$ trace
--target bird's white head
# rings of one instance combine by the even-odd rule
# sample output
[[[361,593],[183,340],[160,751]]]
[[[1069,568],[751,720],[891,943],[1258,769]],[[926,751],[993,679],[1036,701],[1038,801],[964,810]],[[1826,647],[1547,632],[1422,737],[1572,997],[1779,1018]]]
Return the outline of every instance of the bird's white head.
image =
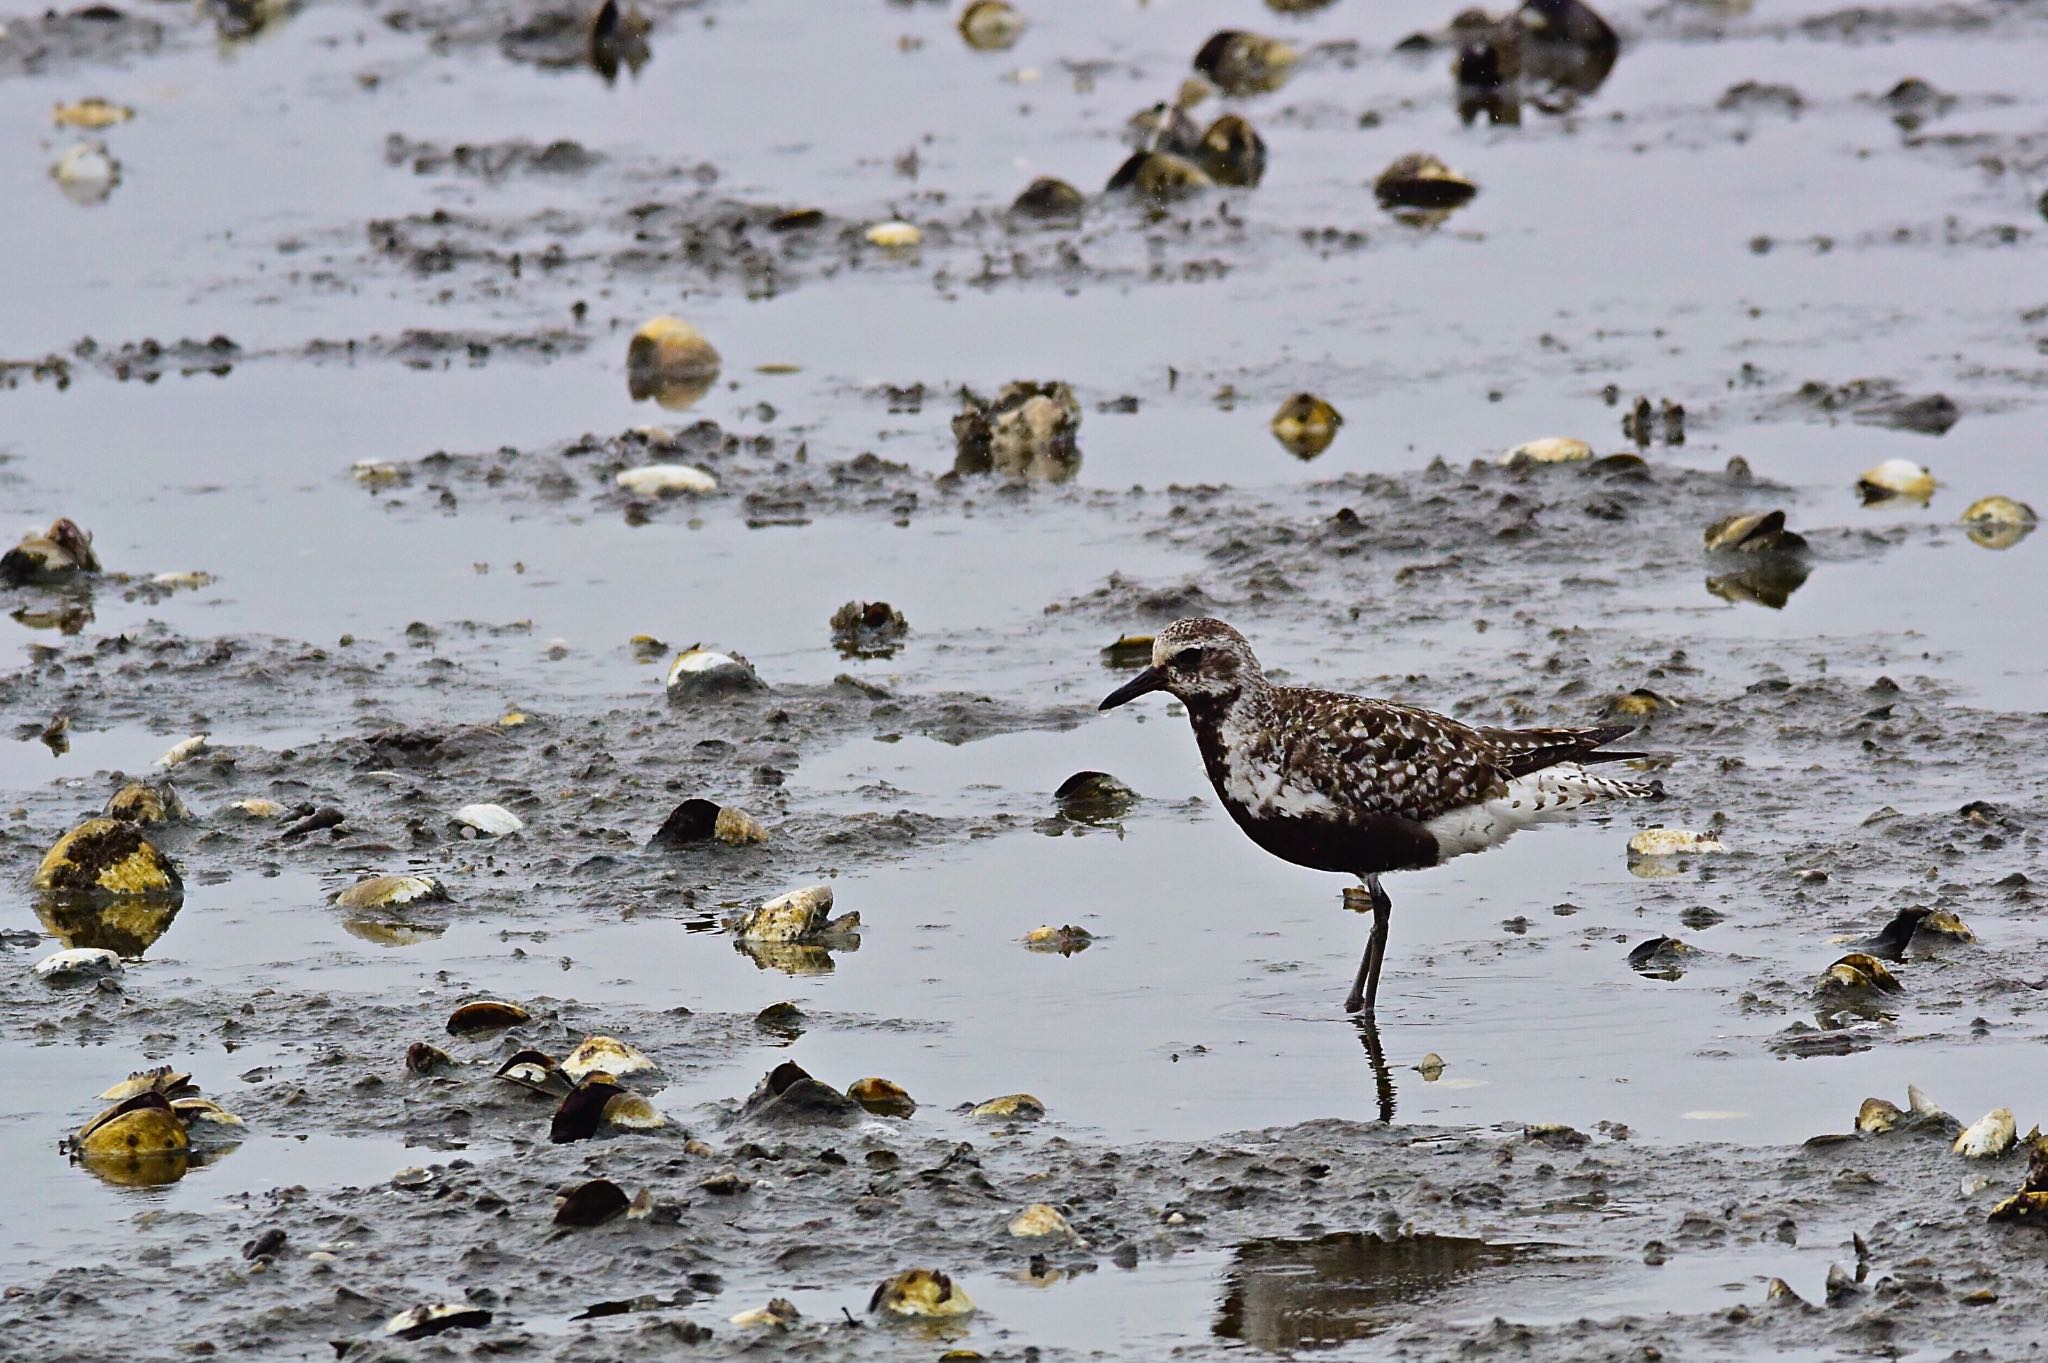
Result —
[[[1154,635],[1152,664],[1101,702],[1100,709],[1109,710],[1152,691],[1164,691],[1192,706],[1227,704],[1248,689],[1263,684],[1263,671],[1247,640],[1228,624],[1214,618],[1190,618],[1175,621]]]

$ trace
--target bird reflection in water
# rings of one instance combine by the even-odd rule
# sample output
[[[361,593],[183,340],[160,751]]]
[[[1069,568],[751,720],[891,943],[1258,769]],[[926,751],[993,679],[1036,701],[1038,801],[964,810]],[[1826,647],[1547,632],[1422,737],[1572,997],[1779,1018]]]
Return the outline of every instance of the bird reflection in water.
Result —
[[[1486,1269],[1504,1266],[1532,1252],[1532,1246],[1490,1244],[1477,1238],[1423,1234],[1386,1237],[1360,1232],[1342,1232],[1307,1238],[1266,1238],[1239,1244],[1225,1279],[1225,1293],[1212,1332],[1275,1353],[1324,1347],[1367,1338],[1412,1316],[1411,1305]]]

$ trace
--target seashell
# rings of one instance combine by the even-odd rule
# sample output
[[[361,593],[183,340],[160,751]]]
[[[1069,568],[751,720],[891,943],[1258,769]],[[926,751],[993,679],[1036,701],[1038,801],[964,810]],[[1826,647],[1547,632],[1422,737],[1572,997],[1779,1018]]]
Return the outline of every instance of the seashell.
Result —
[[[175,743],[157,759],[155,765],[161,768],[173,768],[206,750],[210,734],[197,734]]]
[[[649,846],[667,849],[678,848],[714,839],[729,846],[755,845],[767,841],[768,831],[748,814],[736,808],[719,806],[707,799],[693,798],[684,801],[674,809],[650,840]]]
[[[496,1077],[540,1093],[560,1099],[567,1096],[576,1085],[552,1058],[537,1050],[525,1048],[508,1058],[496,1072]]]
[[[85,205],[103,202],[120,182],[120,164],[109,152],[105,144],[97,141],[77,144],[67,149],[53,166],[51,172],[65,196],[75,203]]]
[[[1865,991],[1872,990],[1889,993],[1903,993],[1903,987],[1882,962],[1866,953],[1854,952],[1846,955],[1830,966],[1817,981],[1814,990],[1816,994]]]
[[[523,829],[524,823],[510,811],[497,804],[481,803],[463,806],[451,816],[451,823],[472,830],[479,835],[493,837],[503,836]]]
[[[362,459],[351,465],[351,476],[358,483],[371,488],[379,488],[403,484],[410,481],[411,473],[393,461],[373,459]]]
[[[1926,503],[1937,486],[1932,475],[1925,467],[1903,458],[1893,458],[1885,461],[1862,474],[1857,481],[1856,488],[1866,506],[1898,498]]]
[[[149,579],[150,584],[166,590],[196,590],[212,584],[218,580],[214,575],[203,571],[168,571],[154,574]]]
[[[880,1116],[907,1118],[915,1112],[917,1105],[905,1089],[892,1081],[877,1077],[867,1077],[856,1081],[847,1089],[847,1096],[866,1110]]]
[[[1627,962],[1631,968],[1644,975],[1669,981],[1679,979],[1684,971],[1684,958],[1694,954],[1697,950],[1676,937],[1661,935],[1638,944],[1628,952]]]
[[[618,0],[603,0],[591,17],[586,40],[586,54],[593,68],[608,83],[615,80],[622,64],[635,75],[652,56],[646,39],[652,25],[636,8],[622,8]]]
[[[85,979],[94,979],[118,972],[123,968],[119,956],[112,951],[99,948],[73,948],[57,951],[37,961],[33,968],[35,974],[40,978],[54,983]]]
[[[977,1308],[964,1291],[945,1273],[931,1269],[915,1268],[900,1273],[878,1285],[870,1299],[868,1310],[906,1319],[953,1319],[972,1314]]]
[[[1935,1104],[1916,1086],[1908,1085],[1909,1109],[1914,1116],[1921,1119],[1942,1122],[1955,1122],[1954,1118]]]
[[[1241,95],[1270,92],[1279,88],[1291,74],[1299,55],[1296,49],[1284,41],[1241,30],[1221,30],[1206,40],[1193,59],[1193,67],[1204,74],[1226,95]]]
[[[1010,1220],[1007,1229],[1012,1236],[1020,1239],[1073,1238],[1074,1233],[1068,1221],[1056,1208],[1044,1203],[1036,1203],[1026,1207]]]
[[[1637,688],[1628,692],[1611,697],[1603,708],[1603,716],[1610,718],[1646,718],[1673,705],[1672,701],[1646,688]]]
[[[639,1131],[659,1129],[666,1125],[666,1118],[643,1096],[623,1091],[608,1098],[604,1105],[602,1115],[607,1124],[621,1129]]]
[[[405,1064],[408,1072],[424,1075],[455,1067],[457,1062],[443,1050],[428,1043],[415,1042],[408,1046],[405,1057]]]
[[[1027,932],[1021,940],[1030,949],[1043,952],[1056,952],[1063,956],[1070,956],[1088,948],[1096,939],[1086,929],[1075,925],[1043,925]]]
[[[450,1015],[445,1028],[452,1035],[467,1035],[485,1031],[500,1030],[522,1024],[530,1020],[529,1012],[518,1005],[499,1000],[478,1000],[460,1006]]]
[[[1981,547],[2000,550],[2011,548],[2032,532],[2038,523],[2038,517],[2032,507],[2008,497],[1993,495],[1974,502],[1964,511],[1961,521],[1969,538]]]
[[[1683,855],[1720,854],[1728,850],[1716,836],[1685,830],[1659,827],[1640,830],[1631,837],[1628,844],[1628,852],[1635,857],[1659,857]]]
[[[378,908],[412,903],[445,901],[449,898],[445,887],[433,877],[410,875],[379,875],[364,879],[340,892],[333,901],[340,907],[354,909]]]
[[[1040,1100],[1028,1093],[1015,1093],[987,1100],[974,1106],[969,1115],[976,1118],[992,1119],[1005,1118],[1026,1121],[1038,1121],[1046,1116],[1046,1108]]]
[[[853,1126],[865,1112],[857,1101],[818,1080],[794,1062],[783,1062],[767,1073],[741,1105],[739,1117],[750,1124]]]
[[[39,864],[32,883],[37,890],[60,895],[82,895],[96,897],[181,897],[183,884],[173,863],[142,834],[136,824],[101,816],[84,822],[60,838]]]
[[[1166,151],[1144,150],[1132,154],[1119,166],[1105,186],[1106,192],[1134,191],[1140,197],[1162,204],[1186,198],[1201,191],[1215,187],[1216,182],[1202,166],[1193,160]]]
[[[99,130],[128,121],[134,117],[134,110],[128,106],[117,104],[100,97],[89,97],[72,103],[59,103],[53,107],[53,122],[56,126],[95,130]]]
[[[967,45],[977,51],[1006,51],[1017,42],[1027,26],[1024,16],[1005,0],[973,0],[962,13],[958,21],[958,29]]]
[[[1193,160],[1200,155],[1205,130],[1186,111],[1213,92],[1213,88],[1198,77],[1190,77],[1172,103],[1161,101],[1133,116],[1126,125],[1125,142],[1136,151],[1158,151]]]
[[[1880,1098],[1873,1097],[1865,1099],[1859,1108],[1856,1120],[1856,1131],[1865,1134],[1883,1134],[1895,1129],[1907,1114],[1890,1102]]]
[[[1226,114],[1214,121],[1202,136],[1194,158],[1216,184],[1235,187],[1255,187],[1263,177],[1268,157],[1266,144],[1251,123],[1238,114]]]
[[[92,536],[67,517],[58,517],[44,532],[27,534],[19,544],[0,557],[0,583],[15,585],[61,581],[74,575],[99,573],[101,565],[92,547]]]
[[[173,1112],[189,1131],[193,1123],[198,1122],[221,1126],[242,1127],[247,1124],[239,1117],[220,1106],[215,1100],[194,1093],[170,1098]]]
[[[1050,177],[1039,177],[1024,189],[1010,205],[1009,212],[1012,216],[1042,220],[1078,219],[1085,210],[1086,200],[1080,191],[1065,181]]]
[[[2005,1153],[2014,1144],[2017,1134],[2015,1117],[2009,1108],[2000,1107],[1994,1109],[1962,1131],[1955,1139],[1952,1148],[1955,1153],[1974,1159],[1996,1157]]]
[[[626,1214],[631,1203],[623,1189],[611,1180],[601,1178],[588,1181],[555,1196],[554,1225],[571,1227],[594,1227]]]
[[[1431,210],[1449,210],[1469,202],[1479,190],[1475,184],[1451,169],[1435,155],[1427,153],[1410,153],[1393,161],[1374,182],[1375,195],[1383,209],[1403,208]]]
[[[1317,457],[1330,446],[1343,422],[1342,416],[1328,401],[1303,391],[1292,396],[1282,403],[1270,422],[1270,428],[1277,441],[1291,453],[1305,461]]]
[[[753,1188],[753,1180],[744,1175],[735,1166],[727,1166],[700,1180],[697,1186],[702,1190],[720,1196],[736,1196]]]
[[[1154,645],[1154,636],[1147,634],[1122,635],[1100,651],[1104,665],[1114,667],[1141,667],[1151,663]]]
[[[801,1319],[801,1314],[796,1306],[785,1298],[774,1298],[763,1307],[743,1311],[731,1316],[728,1323],[745,1328],[768,1326],[783,1328]]]
[[[1501,457],[1500,463],[1510,466],[1567,463],[1589,460],[1593,454],[1592,446],[1582,440],[1568,437],[1546,437],[1529,441],[1512,448]]]
[[[694,326],[675,317],[661,314],[644,323],[629,341],[626,366],[629,396],[636,402],[651,398],[666,410],[685,410],[703,396],[717,379],[722,363],[722,356]]]
[[[1419,1063],[1412,1068],[1422,1076],[1425,1081],[1433,1083],[1440,1079],[1447,1067],[1441,1056],[1434,1052],[1426,1053]]]
[[[589,1138],[603,1125],[629,1130],[653,1130],[665,1126],[665,1119],[646,1098],[621,1089],[610,1074],[600,1070],[591,1072],[564,1097],[551,1122],[550,1138],[553,1143],[566,1143]]]
[[[1113,824],[1138,803],[1140,798],[1134,790],[1110,774],[1094,771],[1081,771],[1066,778],[1054,792],[1054,798],[1063,817],[1076,822],[1095,824]]]
[[[768,943],[791,943],[815,940],[825,935],[830,925],[829,914],[835,900],[830,884],[820,884],[790,891],[766,902],[728,925],[744,940]]]
[[[864,231],[863,237],[871,245],[889,250],[908,250],[919,246],[923,239],[923,232],[916,226],[903,220],[890,220],[869,225]]]
[[[703,495],[715,492],[718,482],[710,472],[696,466],[674,463],[651,463],[621,470],[613,479],[617,486],[636,496],[647,497],[661,497],[678,494]]]
[[[141,1071],[133,1072],[125,1079],[96,1095],[99,1100],[116,1104],[124,1102],[142,1093],[157,1093],[169,1098],[196,1093],[189,1072],[176,1071],[167,1065]]]
[[[742,692],[768,690],[749,661],[739,655],[722,653],[693,645],[677,655],[665,677],[665,688],[671,702]]]
[[[490,1324],[493,1318],[492,1311],[466,1304],[439,1303],[417,1305],[390,1318],[384,1328],[385,1335],[411,1340],[421,1339],[450,1330],[482,1327]]]
[[[72,1143],[82,1158],[89,1160],[139,1160],[179,1153],[189,1148],[189,1140],[169,1101],[159,1093],[145,1090],[98,1115],[79,1132]]]
[[[560,1062],[559,1069],[571,1079],[577,1081],[594,1072],[604,1072],[614,1077],[656,1069],[654,1062],[635,1048],[611,1036],[593,1035],[586,1038],[566,1057]]]
[[[963,391],[963,406],[951,421],[956,443],[954,470],[963,474],[999,473],[1009,478],[1059,482],[1069,480],[1079,468],[1078,430],[1082,416],[1080,404],[1069,385],[1060,381],[1017,381],[1006,384],[991,401]]]
[[[908,631],[907,619],[887,602],[849,601],[833,613],[829,622],[834,646],[843,656],[866,658],[890,657],[897,651]]]
[[[1743,514],[1724,518],[1707,527],[1704,537],[1706,550],[1710,553],[1780,554],[1804,555],[1810,548],[1804,537],[1786,528],[1786,517],[1784,511],[1775,509],[1767,512]]]

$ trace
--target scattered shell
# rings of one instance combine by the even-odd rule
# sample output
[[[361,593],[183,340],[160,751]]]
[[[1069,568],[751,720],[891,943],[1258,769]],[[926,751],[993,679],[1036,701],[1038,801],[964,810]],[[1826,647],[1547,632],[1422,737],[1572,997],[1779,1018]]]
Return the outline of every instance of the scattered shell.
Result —
[[[721,653],[694,644],[678,654],[665,677],[665,689],[672,703],[704,697],[768,689],[751,664],[741,655]]]
[[[1277,441],[1291,453],[1306,461],[1317,457],[1330,446],[1343,422],[1342,416],[1328,401],[1303,391],[1292,396],[1282,403],[1271,420],[1270,428]]]
[[[161,768],[173,768],[206,750],[210,738],[210,734],[197,734],[182,740],[173,745],[157,759],[155,765]]]
[[[1828,968],[1815,984],[1816,994],[1872,990],[1888,993],[1903,993],[1903,987],[1882,962],[1866,953],[1848,953]]]
[[[1627,962],[1632,969],[1649,977],[1675,981],[1684,973],[1684,958],[1693,954],[1697,950],[1676,937],[1661,935],[1638,944],[1628,952]]]
[[[168,1098],[197,1093],[197,1088],[192,1085],[190,1072],[175,1071],[167,1065],[130,1073],[128,1077],[95,1096],[101,1101],[120,1104],[142,1093],[158,1093]]]
[[[2017,1136],[2015,1116],[2010,1109],[2002,1107],[1992,1110],[1965,1129],[1956,1138],[1952,1147],[1954,1152],[1969,1158],[1991,1158],[2001,1155],[2011,1148]]]
[[[174,864],[131,823],[101,816],[87,821],[62,836],[40,863],[33,880],[35,889],[55,894],[119,897],[181,897],[183,884]]]
[[[693,798],[681,802],[669,815],[650,840],[650,846],[671,849],[715,839],[729,846],[753,845],[768,841],[768,832],[758,821],[743,811],[730,806],[722,807],[706,799]]]
[[[635,402],[652,398],[666,410],[685,410],[703,396],[717,379],[722,363],[721,355],[695,327],[672,315],[659,315],[644,323],[630,339],[627,355],[628,394]]]
[[[958,28],[968,47],[978,51],[1005,51],[1016,43],[1027,26],[1024,16],[1005,0],[973,0],[962,13],[958,21]]]
[[[703,495],[716,491],[718,480],[709,472],[696,466],[676,463],[652,463],[624,469],[615,475],[614,481],[617,486],[636,496],[645,497],[660,497],[676,494]]]
[[[73,1139],[78,1155],[89,1161],[133,1161],[175,1155],[188,1150],[189,1140],[184,1126],[163,1094],[145,1090],[98,1115]]]
[[[1278,89],[1291,74],[1299,55],[1296,49],[1284,41],[1241,30],[1221,30],[1207,39],[1193,59],[1193,65],[1227,95],[1243,95],[1268,92]]]
[[[1969,538],[1982,547],[2001,550],[2011,548],[2032,532],[2038,523],[2038,516],[2032,507],[2008,497],[1993,495],[1974,502],[1964,511],[1961,521]]]
[[[1026,1093],[1015,1093],[987,1100],[974,1106],[969,1115],[976,1118],[993,1119],[1005,1118],[1026,1121],[1036,1121],[1045,1117],[1046,1109],[1043,1103],[1033,1095]]]
[[[955,471],[964,474],[998,473],[1011,478],[1059,482],[1069,479],[1079,468],[1078,430],[1082,417],[1081,405],[1068,384],[1058,381],[1017,381],[1006,384],[991,401],[963,391],[963,406],[951,421],[956,443]]]
[[[869,225],[864,232],[864,239],[870,244],[884,249],[897,250],[907,250],[919,246],[923,239],[923,233],[916,225],[900,220],[890,220]]]
[[[1014,216],[1044,220],[1059,220],[1080,218],[1086,207],[1085,196],[1071,184],[1052,177],[1039,177],[1024,189],[1011,204],[1009,212]]]
[[[1075,925],[1043,925],[1027,932],[1021,940],[1029,949],[1045,952],[1055,952],[1063,956],[1070,956],[1088,948],[1096,939],[1086,929]]]
[[[828,883],[795,889],[768,901],[728,925],[744,940],[769,943],[791,943],[816,940],[830,934],[838,920],[828,919],[834,900],[832,888]]]
[[[35,974],[46,981],[57,982],[97,978],[121,971],[122,965],[119,956],[112,951],[100,948],[74,948],[57,951],[37,961],[33,968]]]
[[[187,1128],[189,1134],[192,1123],[201,1122],[221,1126],[242,1127],[247,1124],[239,1117],[225,1109],[215,1100],[193,1093],[174,1097],[170,1099],[173,1112]]]
[[[101,565],[92,547],[92,536],[69,518],[59,516],[44,532],[27,534],[16,546],[0,556],[0,583],[15,585],[61,581],[74,575],[99,573]]]
[[[477,834],[492,837],[502,836],[522,830],[524,823],[510,811],[497,804],[480,803],[463,806],[451,816],[451,823],[472,830]]]
[[[439,881],[431,877],[410,875],[379,875],[364,879],[342,891],[336,896],[335,903],[340,907],[354,909],[379,908],[410,903],[445,901],[448,897],[446,889]]]
[[[851,1126],[859,1121],[866,1111],[853,1099],[815,1078],[796,1063],[784,1061],[766,1074],[741,1106],[740,1117],[748,1123]]]
[[[1907,1115],[1895,1105],[1884,1099],[1873,1097],[1865,1099],[1859,1108],[1856,1120],[1856,1131],[1865,1134],[1882,1134],[1894,1130]]]
[[[1936,485],[1933,476],[1925,467],[1903,458],[1893,458],[1885,461],[1862,474],[1855,485],[1865,504],[1874,504],[1893,499],[1905,499],[1925,503],[1931,498]]]
[[[454,1068],[456,1063],[450,1055],[436,1046],[422,1042],[415,1042],[408,1046],[405,1056],[405,1065],[408,1072],[423,1075]]]
[[[602,1114],[606,1123],[618,1129],[640,1131],[660,1129],[666,1125],[666,1119],[648,1099],[638,1094],[621,1091],[606,1100]]]
[[[915,1112],[917,1104],[902,1086],[884,1078],[868,1077],[856,1081],[847,1089],[847,1096],[871,1113],[882,1116],[907,1118]]]
[[[1628,850],[1633,857],[1658,857],[1725,853],[1727,849],[1716,836],[1681,829],[1665,828],[1651,828],[1638,831],[1629,839]]]
[[[196,590],[212,584],[217,580],[213,574],[202,571],[167,571],[154,574],[148,579],[152,585],[168,590]]]
[[[1637,719],[1646,718],[1674,705],[1669,699],[1646,688],[1637,688],[1628,692],[1615,695],[1608,700],[1603,708],[1603,717]]]
[[[1593,448],[1585,441],[1569,437],[1545,437],[1529,441],[1512,448],[1503,455],[1500,463],[1511,466],[1578,462],[1592,459]]]
[[[601,1178],[587,1181],[555,1197],[554,1225],[571,1227],[594,1227],[626,1214],[631,1200],[620,1186],[610,1180]]]
[[[445,1028],[452,1035],[463,1035],[512,1027],[529,1021],[531,1016],[525,1009],[515,1004],[499,1000],[480,1000],[461,1005],[450,1015]]]
[[[1096,771],[1082,771],[1067,777],[1053,793],[1063,817],[1076,822],[1094,824],[1112,824],[1121,819],[1141,799],[1133,789],[1108,773]]]
[[[1719,554],[1732,553],[1802,555],[1809,551],[1809,545],[1803,536],[1786,528],[1786,516],[1782,510],[1774,509],[1766,512],[1735,515],[1715,522],[1706,529],[1704,539],[1707,552]]]
[[[128,121],[134,117],[134,111],[131,107],[114,103],[101,97],[89,97],[69,104],[60,103],[53,107],[53,122],[56,126],[93,130],[99,130]]]
[[[481,1327],[490,1324],[493,1318],[492,1311],[464,1304],[441,1303],[418,1305],[391,1317],[385,1326],[385,1335],[412,1340],[421,1339],[450,1330]]]
[[[1449,210],[1467,203],[1479,192],[1475,184],[1452,170],[1436,156],[1426,153],[1411,153],[1398,158],[1385,169],[1373,184],[1380,206],[1387,209]]]
[[[1255,187],[1263,177],[1268,157],[1266,144],[1250,122],[1238,114],[1227,114],[1218,118],[1203,134],[1194,157],[1215,183],[1235,187]]]
[[[575,1085],[553,1058],[536,1049],[524,1049],[509,1057],[496,1072],[497,1077],[539,1093],[560,1099],[566,1097]]]
[[[1152,660],[1154,637],[1148,634],[1122,635],[1100,651],[1105,665],[1115,667],[1141,667],[1149,664]]]
[[[144,825],[189,819],[189,810],[175,789],[166,781],[157,783],[131,782],[118,789],[109,799],[105,809],[107,817]]]
[[[785,1298],[774,1298],[763,1307],[743,1311],[731,1316],[728,1323],[745,1328],[768,1326],[783,1328],[801,1319],[801,1314],[796,1306]]]
[[[1068,1221],[1056,1208],[1044,1203],[1037,1203],[1026,1207],[1009,1221],[1008,1230],[1012,1236],[1022,1239],[1034,1239],[1054,1237],[1072,1238],[1074,1233]]]
[[[909,627],[903,614],[885,601],[868,602],[849,601],[836,610],[829,621],[834,646],[844,657],[883,658],[892,656],[902,644]]]
[[[917,1268],[904,1271],[878,1285],[871,1298],[868,1310],[905,1318],[942,1319],[963,1317],[974,1312],[976,1307],[964,1291],[944,1272]]]
[[[1426,1082],[1436,1082],[1447,1069],[1442,1057],[1433,1051],[1426,1054],[1414,1068],[1416,1072],[1420,1073]]]
[[[1217,183],[1200,164],[1188,158],[1161,150],[1142,150],[1132,154],[1119,166],[1105,186],[1107,192],[1133,191],[1142,197],[1158,203],[1172,202],[1214,187]]]
[[[593,1035],[586,1038],[566,1057],[560,1062],[559,1069],[573,1080],[580,1081],[591,1073],[602,1071],[614,1077],[656,1069],[654,1062],[635,1048],[611,1036]]]
[[[410,481],[410,473],[396,462],[376,459],[362,459],[351,464],[351,475],[356,482],[374,488],[398,485]]]
[[[66,150],[52,168],[51,173],[66,197],[79,204],[91,204],[104,201],[120,181],[120,164],[109,152],[103,142],[79,143]]]

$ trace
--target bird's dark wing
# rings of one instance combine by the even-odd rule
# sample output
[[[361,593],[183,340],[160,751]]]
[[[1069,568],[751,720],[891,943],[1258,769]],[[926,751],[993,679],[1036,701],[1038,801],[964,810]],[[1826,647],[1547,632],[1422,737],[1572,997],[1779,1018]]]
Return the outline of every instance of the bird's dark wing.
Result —
[[[1445,812],[1502,794],[1505,776],[1493,743],[1478,731],[1434,712],[1393,702],[1302,688],[1279,688],[1274,692],[1280,731],[1287,734],[1286,781],[1289,786],[1321,793],[1337,805],[1367,814],[1425,822]]]
[[[1483,728],[1476,731],[1480,738],[1493,746],[1497,753],[1496,765],[1509,777],[1525,775],[1564,763],[1587,763],[1634,759],[1645,755],[1639,752],[1595,751],[1633,732],[1632,725],[1608,725],[1582,728],[1557,727],[1524,729]]]

